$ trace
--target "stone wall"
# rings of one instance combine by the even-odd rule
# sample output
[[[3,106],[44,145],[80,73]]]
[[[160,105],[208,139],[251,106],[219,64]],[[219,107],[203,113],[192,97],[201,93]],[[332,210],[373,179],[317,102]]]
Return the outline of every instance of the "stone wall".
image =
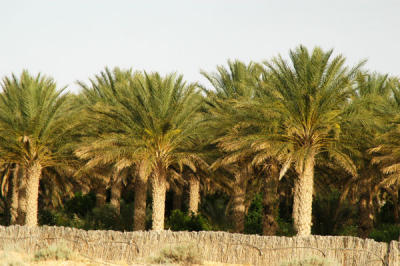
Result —
[[[88,258],[115,261],[122,260],[130,262],[143,262],[151,256],[157,254],[162,248],[180,245],[189,245],[199,253],[203,260],[228,263],[236,263],[256,265],[279,265],[283,262],[318,256],[333,259],[347,266],[354,265],[400,265],[400,249],[399,242],[393,240],[390,244],[377,242],[369,239],[364,240],[356,237],[332,236],[289,237],[271,237],[252,235],[233,234],[224,232],[176,232],[166,231],[156,232],[152,231],[140,232],[90,231],[61,227],[50,227],[46,226],[33,228],[18,226],[0,227],[0,248],[6,248],[15,245],[24,250],[31,252],[53,243],[63,242],[75,251]]]

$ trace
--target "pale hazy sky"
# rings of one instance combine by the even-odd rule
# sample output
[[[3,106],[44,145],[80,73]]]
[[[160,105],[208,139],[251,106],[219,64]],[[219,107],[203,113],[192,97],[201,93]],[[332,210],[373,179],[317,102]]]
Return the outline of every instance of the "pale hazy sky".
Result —
[[[268,59],[279,54],[287,55],[289,50],[303,44],[310,48],[317,45],[325,49],[334,48],[336,53],[343,53],[348,59],[349,65],[364,59],[368,59],[366,69],[400,76],[400,0],[301,0],[294,1],[216,0],[162,0],[158,1],[106,0],[0,0],[0,76],[8,75],[13,72],[20,73],[22,69],[27,69],[33,73],[40,71],[55,78],[60,86],[68,85],[73,91],[77,91],[76,80],[86,81],[107,66],[131,67],[135,70],[159,71],[163,73],[175,71],[183,74],[188,81],[202,80],[199,70],[213,71],[216,65],[225,63],[227,59],[239,59],[247,62],[251,60],[258,61]]]

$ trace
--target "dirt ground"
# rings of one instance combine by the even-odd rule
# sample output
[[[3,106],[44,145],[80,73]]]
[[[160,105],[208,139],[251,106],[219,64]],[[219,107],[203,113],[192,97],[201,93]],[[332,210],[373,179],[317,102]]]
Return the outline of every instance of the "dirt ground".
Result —
[[[8,251],[0,251],[0,266],[55,266],[53,265],[62,266],[95,266],[99,265],[110,266],[128,266],[135,265],[133,266],[156,265],[161,265],[159,264],[149,264],[143,263],[135,264],[123,262],[112,262],[97,260],[95,260],[77,256],[72,260],[47,260],[35,261],[32,255],[25,254],[20,252]],[[215,266],[250,266],[250,264],[230,264],[206,261],[201,264],[194,264],[192,265]],[[178,264],[160,264],[163,265],[180,265]]]

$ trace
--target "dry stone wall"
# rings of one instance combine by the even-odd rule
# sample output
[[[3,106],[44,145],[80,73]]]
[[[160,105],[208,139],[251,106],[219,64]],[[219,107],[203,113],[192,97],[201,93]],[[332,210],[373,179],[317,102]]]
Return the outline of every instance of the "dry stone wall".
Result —
[[[387,265],[394,266],[400,265],[400,243],[393,240],[390,244],[377,242],[369,239],[364,240],[356,237],[334,236],[284,237],[234,234],[223,232],[179,232],[165,231],[127,232],[105,231],[88,231],[63,227],[51,227],[45,226],[32,228],[20,226],[14,226],[6,227],[0,226],[0,248],[6,248],[14,245],[28,252],[32,252],[52,243],[64,243],[73,250],[88,258],[115,261],[122,260],[130,262],[144,262],[151,256],[155,255],[163,248],[181,245],[189,245],[199,253],[204,260],[218,262],[257,265],[279,265],[283,262],[298,260],[302,258],[319,257],[326,257],[337,261],[346,266],[359,265]]]

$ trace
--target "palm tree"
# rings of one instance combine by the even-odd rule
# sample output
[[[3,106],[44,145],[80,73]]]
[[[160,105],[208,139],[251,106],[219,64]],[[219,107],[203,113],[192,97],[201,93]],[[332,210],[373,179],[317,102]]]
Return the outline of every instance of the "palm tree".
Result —
[[[55,82],[50,78],[40,75],[34,77],[24,70],[19,78],[14,75],[4,78],[2,85],[3,92],[0,96],[0,155],[3,161],[17,164],[25,170],[23,178],[26,183],[26,217],[24,223],[29,226],[37,226],[39,183],[44,168],[57,165],[64,165],[68,163],[68,151],[70,147],[66,144],[71,134],[72,124],[71,106],[67,100],[68,96],[63,89],[57,89]]]
[[[118,100],[121,95],[122,90],[127,90],[136,79],[142,78],[140,73],[135,73],[130,70],[122,70],[118,68],[111,70],[107,68],[90,80],[90,86],[78,81],[78,83],[82,89],[82,105],[85,106],[83,114],[82,124],[84,127],[82,130],[82,135],[79,139],[77,146],[91,152],[85,158],[91,158],[90,162],[86,159],[85,164],[81,172],[84,176],[96,176],[95,181],[95,187],[103,190],[97,191],[96,198],[103,199],[102,201],[105,202],[106,183],[111,183],[111,199],[110,203],[114,206],[117,212],[119,208],[119,196],[121,192],[123,179],[131,176],[134,180],[135,199],[134,200],[134,230],[145,230],[147,186],[147,176],[139,176],[140,163],[133,164],[125,169],[118,169],[115,164],[120,160],[118,156],[108,159],[104,164],[101,160],[104,158],[98,157],[97,151],[100,148],[94,146],[98,137],[118,129],[113,128],[109,128],[110,124],[99,123],[101,116],[96,112],[97,108],[111,106],[115,106],[119,104]],[[131,175],[126,175],[128,171]],[[119,174],[124,172],[124,176]]]
[[[196,172],[195,162],[201,160],[196,153],[191,152],[187,147],[192,147],[197,134],[196,129],[198,122],[195,118],[197,110],[200,104],[201,97],[196,91],[196,84],[187,85],[183,80],[182,76],[177,76],[173,74],[163,77],[156,73],[150,74],[144,73],[132,77],[124,83],[115,83],[115,90],[112,95],[112,104],[101,103],[90,107],[89,110],[95,123],[99,121],[105,126],[102,133],[96,140],[92,140],[78,149],[76,153],[79,157],[88,160],[88,165],[115,163],[116,168],[121,170],[127,167],[136,167],[140,180],[146,180],[149,176],[152,186],[153,214],[153,230],[164,230],[165,197],[168,176],[171,171],[171,167],[174,163],[183,169],[184,164]]]
[[[273,98],[273,102],[268,108],[271,114],[279,116],[280,127],[277,133],[266,137],[265,142],[265,147],[274,147],[285,159],[283,170],[293,163],[298,176],[295,180],[294,191],[293,216],[295,230],[299,236],[306,236],[311,234],[312,202],[314,182],[314,168],[317,156],[322,153],[328,153],[331,160],[336,162],[354,175],[357,171],[349,156],[342,151],[340,144],[342,115],[353,91],[352,85],[354,77],[362,63],[351,69],[344,66],[345,58],[340,55],[332,58],[332,50],[325,52],[319,48],[314,48],[310,54],[303,45],[290,52],[290,64],[281,57],[275,58],[270,62],[265,62],[269,75],[269,80],[264,84],[269,95]]]
[[[237,118],[240,114],[233,103],[235,100],[240,101],[248,101],[254,97],[254,89],[261,73],[261,69],[259,65],[252,63],[247,65],[237,60],[235,61],[228,61],[228,68],[221,66],[217,66],[217,72],[209,74],[205,72],[201,72],[213,86],[213,90],[204,89],[207,94],[206,102],[208,106],[206,108],[205,116],[210,132],[212,132],[215,138],[215,143],[222,153],[219,159],[214,162],[212,166],[214,170],[220,167],[223,167],[230,172],[233,177],[232,188],[232,204],[234,227],[235,232],[244,232],[246,190],[248,182],[254,176],[254,170],[251,164],[251,154],[230,149],[229,148],[232,132],[236,132]]]
[[[390,78],[383,76],[374,75],[369,82],[381,89],[375,93],[376,102],[380,103],[379,105],[375,104],[374,106],[378,106],[376,109],[374,118],[380,122],[380,126],[376,129],[374,142],[370,144],[369,148],[372,155],[372,164],[379,167],[382,172],[375,175],[373,179],[376,186],[378,188],[383,188],[389,195],[394,205],[394,219],[398,224],[400,221],[398,195],[400,184],[399,172],[400,155],[399,157],[400,137],[399,115],[400,105],[400,82],[395,78]],[[377,197],[377,188],[373,196]],[[372,144],[376,146],[371,148]]]

